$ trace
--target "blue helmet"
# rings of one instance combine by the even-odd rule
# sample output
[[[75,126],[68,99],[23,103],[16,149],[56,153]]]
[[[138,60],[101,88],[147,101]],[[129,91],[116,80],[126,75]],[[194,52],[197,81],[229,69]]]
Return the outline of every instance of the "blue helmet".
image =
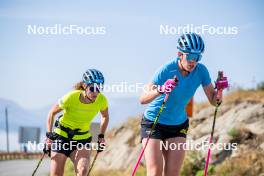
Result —
[[[179,39],[178,40],[178,44],[177,48],[182,52],[187,53],[200,54],[204,52],[204,44],[203,40],[200,35],[199,35],[195,33],[186,33],[182,35],[181,35]]]
[[[104,77],[102,73],[98,70],[94,69],[88,69],[83,75],[83,82],[88,85],[91,84],[95,84],[93,83],[100,84],[104,84]]]

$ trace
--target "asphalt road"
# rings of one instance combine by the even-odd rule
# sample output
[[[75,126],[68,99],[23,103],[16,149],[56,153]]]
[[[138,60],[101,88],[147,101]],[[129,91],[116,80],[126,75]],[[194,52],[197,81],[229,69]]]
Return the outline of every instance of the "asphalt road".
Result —
[[[32,175],[33,170],[35,169],[39,160],[35,160],[14,160],[4,161],[0,161],[0,175],[3,176],[14,176],[23,175],[28,176]],[[45,158],[40,165],[35,175],[38,176],[48,176],[49,174],[50,160],[49,158]]]

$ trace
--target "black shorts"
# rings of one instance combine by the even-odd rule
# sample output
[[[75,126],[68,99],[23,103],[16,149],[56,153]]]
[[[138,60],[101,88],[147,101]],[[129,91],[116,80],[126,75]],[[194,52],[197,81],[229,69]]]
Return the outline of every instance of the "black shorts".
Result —
[[[163,141],[169,138],[182,137],[186,138],[188,129],[189,127],[189,120],[187,119],[183,124],[179,125],[166,125],[158,123],[157,123],[150,136],[150,138],[155,139],[159,139]],[[147,138],[150,132],[154,122],[149,120],[144,117],[143,116],[141,123],[141,139],[146,138]]]
[[[91,145],[92,137],[87,138],[89,139],[77,140],[70,140],[64,137],[57,134],[56,135],[56,140],[54,140],[52,144],[51,151],[64,154],[65,155],[68,157],[69,157],[71,153],[79,148],[85,147],[87,149],[91,150]]]

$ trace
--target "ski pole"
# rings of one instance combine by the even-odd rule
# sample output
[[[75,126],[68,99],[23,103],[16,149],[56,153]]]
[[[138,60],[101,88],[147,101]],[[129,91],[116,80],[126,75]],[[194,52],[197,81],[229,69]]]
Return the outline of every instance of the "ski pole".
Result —
[[[210,144],[213,143],[213,139],[215,124],[217,112],[220,105],[221,104],[220,99],[220,98],[222,94],[223,89],[228,87],[227,78],[223,76],[223,72],[221,71],[218,72],[218,77],[216,83],[217,94],[216,97],[217,103],[214,114],[213,124],[211,133],[209,142],[209,146],[207,156],[205,168],[204,172],[204,176],[207,176],[209,163],[211,154]]]
[[[89,176],[90,173],[94,165],[96,160],[99,153],[100,152],[97,152],[94,158],[90,168],[88,172],[87,176]]]
[[[34,176],[39,167],[42,162],[45,155],[48,154],[49,158],[51,154],[51,150],[49,147],[47,150],[47,145],[45,144],[43,149],[43,153],[41,158],[38,163],[35,169],[32,174],[32,176]]]
[[[215,121],[218,109],[218,107],[221,105],[217,104],[215,109],[213,123],[212,129],[210,137],[209,144],[213,143],[213,137],[215,125]],[[207,176],[208,169],[210,157],[211,155],[210,144],[209,147],[207,155],[206,163],[204,172],[204,176]]]
[[[142,149],[136,164],[134,168],[131,176],[135,176],[137,169],[140,163],[143,156],[148,143],[151,135],[152,135],[152,133],[157,123],[161,113],[162,113],[163,110],[166,102],[169,96],[169,93],[167,93],[165,97],[158,113],[155,119],[149,134],[148,135],[147,140],[143,148]],[[176,76],[174,79],[175,82],[178,82],[178,80]]]
[[[43,153],[41,158],[38,163],[35,169],[32,174],[32,176],[34,176],[40,165],[43,160],[43,159],[46,154],[47,153]]]

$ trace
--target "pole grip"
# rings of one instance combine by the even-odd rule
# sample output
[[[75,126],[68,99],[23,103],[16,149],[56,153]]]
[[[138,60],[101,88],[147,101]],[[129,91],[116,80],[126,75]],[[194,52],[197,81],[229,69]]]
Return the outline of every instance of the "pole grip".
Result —
[[[169,93],[166,93],[164,100],[164,104],[166,102],[169,96]],[[173,78],[175,83],[178,83],[179,80],[178,80],[177,76],[173,76],[175,77]]]
[[[216,99],[218,103],[220,100],[220,98],[222,94],[223,89],[220,89],[218,90],[217,91]]]

